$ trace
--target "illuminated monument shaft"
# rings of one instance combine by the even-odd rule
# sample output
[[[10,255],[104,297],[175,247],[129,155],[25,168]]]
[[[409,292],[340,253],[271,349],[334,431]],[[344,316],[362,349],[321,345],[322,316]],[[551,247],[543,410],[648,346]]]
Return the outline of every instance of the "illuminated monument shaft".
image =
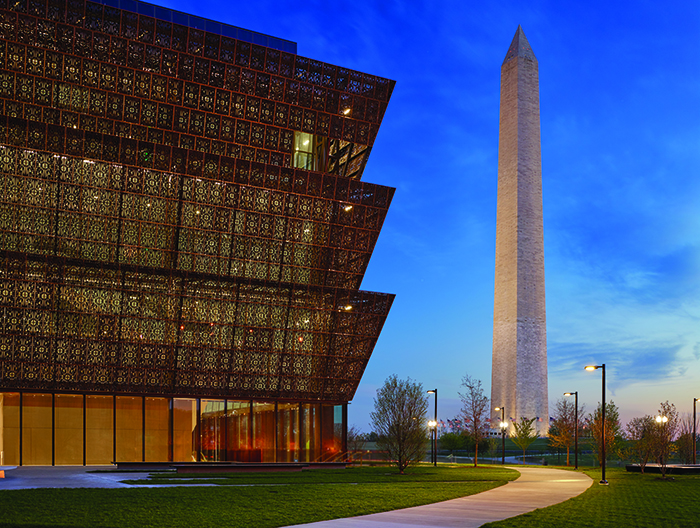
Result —
[[[505,407],[507,419],[536,418],[538,434],[546,433],[548,424],[548,406],[542,193],[538,68],[537,60],[522,30],[519,26],[501,68],[501,96],[499,142],[498,190],[493,351],[492,378],[492,405]],[[501,413],[492,415],[493,424],[498,423]]]

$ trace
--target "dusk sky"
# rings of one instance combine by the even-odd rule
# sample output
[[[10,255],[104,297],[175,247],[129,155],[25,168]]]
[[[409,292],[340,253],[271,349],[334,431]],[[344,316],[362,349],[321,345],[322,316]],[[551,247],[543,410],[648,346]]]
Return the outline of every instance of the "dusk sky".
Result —
[[[163,0],[157,4],[297,42],[300,55],[392,79],[397,83],[362,180],[397,188],[361,289],[396,294],[396,300],[349,411],[349,422],[368,432],[375,391],[391,373],[419,381],[426,389],[439,388],[439,418],[446,419],[458,415],[460,382],[465,373],[480,379],[490,397],[495,245],[500,66],[520,23],[539,61],[550,406],[567,391],[576,391],[590,412],[600,400],[600,372],[584,372],[583,365],[607,363],[608,396],[619,406],[622,420],[656,412],[661,401],[671,400],[681,413],[692,412],[693,397],[700,397],[700,3],[694,0],[666,3],[647,1],[532,2],[394,1],[288,2],[268,0],[245,2]]]

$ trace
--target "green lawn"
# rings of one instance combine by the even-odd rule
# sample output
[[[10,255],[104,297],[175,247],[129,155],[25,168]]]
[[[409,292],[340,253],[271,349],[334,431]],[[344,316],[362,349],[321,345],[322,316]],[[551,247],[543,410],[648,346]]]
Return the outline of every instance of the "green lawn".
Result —
[[[700,476],[677,476],[671,481],[664,481],[652,474],[627,473],[623,468],[608,468],[605,474],[610,486],[602,486],[597,483],[601,477],[600,470],[585,471],[595,482],[586,492],[563,503],[499,522],[487,524],[488,528],[507,528],[516,527],[539,528],[564,527],[568,528],[591,527],[641,528],[646,527],[683,527],[700,526]]]
[[[436,468],[425,466],[408,470],[406,475],[400,476],[394,468],[381,467],[307,471],[299,473],[273,473],[214,475],[214,479],[197,477],[197,482],[214,482],[221,485],[206,487],[142,488],[128,489],[53,489],[0,491],[0,527],[139,527],[175,527],[275,527],[372,513],[430,503],[468,495],[491,489],[518,477],[517,472],[497,467],[443,466]],[[154,474],[153,481],[178,483],[176,474]]]

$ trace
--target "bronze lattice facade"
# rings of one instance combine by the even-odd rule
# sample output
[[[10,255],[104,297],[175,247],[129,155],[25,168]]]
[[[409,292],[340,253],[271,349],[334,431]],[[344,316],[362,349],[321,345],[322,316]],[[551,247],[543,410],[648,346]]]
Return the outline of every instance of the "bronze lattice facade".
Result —
[[[392,295],[358,290],[395,189],[359,181],[394,85],[391,81],[298,56],[295,44],[136,1],[0,0],[0,423],[0,449],[5,463],[79,463],[79,452],[64,454],[71,433],[80,437],[83,463],[103,463],[108,460],[311,460],[323,458],[328,445],[342,452],[345,406],[353,396],[393,301]],[[50,462],[47,451],[41,427],[52,437]]]

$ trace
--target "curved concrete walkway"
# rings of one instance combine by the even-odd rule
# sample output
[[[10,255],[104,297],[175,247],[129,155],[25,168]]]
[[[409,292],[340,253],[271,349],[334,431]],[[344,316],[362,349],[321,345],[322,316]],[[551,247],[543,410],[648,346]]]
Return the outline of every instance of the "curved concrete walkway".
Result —
[[[294,526],[299,527],[328,528],[473,528],[481,526],[486,523],[505,519],[565,501],[582,493],[592,484],[593,480],[586,475],[578,472],[555,469],[510,467],[522,473],[519,478],[500,487],[470,496],[427,505],[357,517],[326,521]]]

